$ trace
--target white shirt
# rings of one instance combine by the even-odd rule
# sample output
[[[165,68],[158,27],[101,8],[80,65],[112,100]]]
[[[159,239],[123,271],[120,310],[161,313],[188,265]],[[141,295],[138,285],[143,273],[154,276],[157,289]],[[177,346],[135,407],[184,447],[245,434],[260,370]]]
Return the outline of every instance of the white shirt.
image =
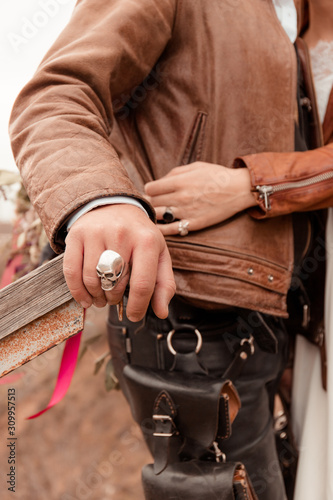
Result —
[[[293,0],[272,0],[278,17],[282,25],[289,37],[292,43],[294,43],[296,39],[297,35],[297,13],[295,5]]]
[[[292,43],[295,42],[297,35],[297,11],[293,0],[272,0],[278,17],[281,23]],[[131,204],[140,208],[148,215],[140,202],[128,197],[122,196],[108,196],[110,197],[99,198],[90,202],[76,211],[74,215],[70,218],[67,224],[67,230],[83,215],[89,211],[100,206],[114,204]]]
[[[312,71],[315,87],[319,114],[322,124],[324,120],[331,91],[333,87],[333,42],[321,40],[317,44],[316,46],[310,49],[310,53],[312,66]]]

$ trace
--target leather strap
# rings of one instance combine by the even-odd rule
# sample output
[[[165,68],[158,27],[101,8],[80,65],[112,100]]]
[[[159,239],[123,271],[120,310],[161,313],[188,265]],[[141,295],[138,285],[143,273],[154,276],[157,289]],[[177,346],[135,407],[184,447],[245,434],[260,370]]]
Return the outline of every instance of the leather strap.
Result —
[[[171,397],[167,391],[162,391],[157,397],[155,401],[153,413],[153,420],[155,424],[154,441],[154,473],[157,475],[161,473],[167,466],[169,457],[170,441],[173,436],[178,433],[174,423],[174,419],[177,413],[176,410],[175,405]]]
[[[177,414],[176,406],[168,392],[164,390],[159,393],[155,400],[153,413],[152,417],[155,424],[154,441],[154,473],[157,475],[164,471],[169,462],[170,448],[171,439],[175,434],[179,434],[176,428],[174,421]],[[247,360],[254,352],[254,338],[251,336],[241,340],[240,345],[232,361],[223,375],[222,379],[234,380],[239,376],[244,364]],[[199,373],[206,374],[206,371],[199,365],[196,352],[186,353],[187,354],[176,353],[172,370],[184,368],[184,372],[188,372],[190,368],[194,369],[194,373]],[[222,405],[226,414],[226,428],[219,427],[217,433],[221,439],[226,439],[231,434],[230,426],[237,413],[229,416],[229,395],[223,392],[220,396],[220,406]],[[192,448],[195,443],[191,443]]]
[[[252,336],[248,338],[243,338],[238,349],[235,354],[234,358],[225,371],[222,377],[223,379],[227,379],[233,381],[239,376],[243,367],[247,360],[254,352],[254,346],[253,342],[254,340]]]
[[[251,312],[246,310],[240,310],[239,314],[239,318],[240,330],[244,329],[247,333],[249,335],[253,336],[257,343],[260,348],[265,352],[273,353],[277,353],[278,343],[275,335],[273,331],[269,326],[267,322],[262,314],[256,311]]]

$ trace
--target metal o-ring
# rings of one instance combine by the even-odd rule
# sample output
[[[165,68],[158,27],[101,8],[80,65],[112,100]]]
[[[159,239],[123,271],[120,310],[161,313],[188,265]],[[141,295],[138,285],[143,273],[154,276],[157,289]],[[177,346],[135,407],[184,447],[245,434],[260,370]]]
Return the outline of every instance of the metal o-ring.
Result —
[[[174,329],[170,331],[167,336],[167,345],[170,352],[174,355],[178,354],[177,353],[177,352],[172,345],[172,338],[174,334],[177,331]],[[195,352],[197,355],[200,351],[202,346],[202,336],[199,330],[197,329],[193,329],[193,330],[197,337],[198,341],[196,347]]]

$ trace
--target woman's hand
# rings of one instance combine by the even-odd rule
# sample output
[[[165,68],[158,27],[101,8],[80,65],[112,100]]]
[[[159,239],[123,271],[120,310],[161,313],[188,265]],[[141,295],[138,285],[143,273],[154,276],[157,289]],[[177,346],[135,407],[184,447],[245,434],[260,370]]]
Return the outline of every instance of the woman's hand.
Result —
[[[164,177],[158,180],[150,182],[145,186],[146,195],[156,211],[158,220],[162,220],[166,207],[170,207],[176,219],[189,221],[188,230],[193,231],[199,230],[224,221],[238,213],[256,204],[255,198],[251,192],[250,174],[246,168],[230,169],[219,165],[201,162],[197,162],[189,165],[174,168]],[[179,233],[179,221],[166,224],[159,224],[159,228],[164,235],[174,235]]]

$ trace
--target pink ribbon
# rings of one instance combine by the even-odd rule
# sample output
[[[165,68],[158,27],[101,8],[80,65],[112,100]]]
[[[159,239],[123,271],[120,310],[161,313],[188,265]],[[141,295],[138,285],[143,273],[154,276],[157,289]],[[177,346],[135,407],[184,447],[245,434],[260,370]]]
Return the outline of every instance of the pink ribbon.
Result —
[[[8,262],[1,278],[0,285],[0,289],[12,283],[13,277],[21,264],[23,259],[23,255],[19,254],[15,256]]]
[[[82,331],[66,341],[65,348],[63,353],[55,388],[49,403],[48,403],[47,407],[36,414],[26,418],[27,419],[33,419],[38,417],[60,402],[66,394],[71,382],[75,369],[77,361],[81,337]]]

